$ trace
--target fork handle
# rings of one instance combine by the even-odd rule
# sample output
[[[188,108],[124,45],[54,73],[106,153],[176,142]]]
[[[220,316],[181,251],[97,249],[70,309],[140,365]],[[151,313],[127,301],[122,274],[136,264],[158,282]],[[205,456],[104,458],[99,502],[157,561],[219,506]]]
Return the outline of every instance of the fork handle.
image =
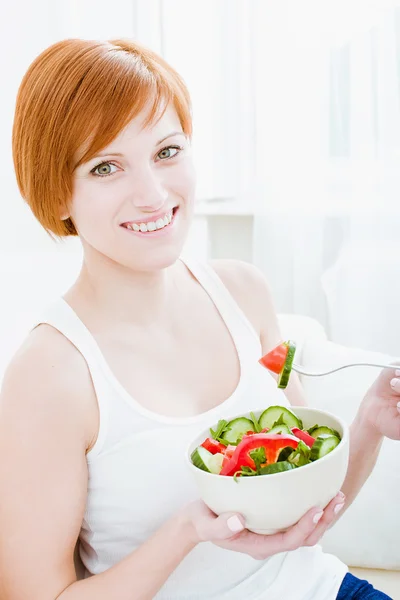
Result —
[[[387,364],[373,363],[355,363],[347,364],[325,372],[318,372],[320,373],[310,372],[305,370],[300,366],[293,363],[292,369],[298,373],[305,376],[314,376],[316,377],[328,375],[347,368],[351,367],[362,366],[394,369],[399,368],[400,370],[400,365]]]

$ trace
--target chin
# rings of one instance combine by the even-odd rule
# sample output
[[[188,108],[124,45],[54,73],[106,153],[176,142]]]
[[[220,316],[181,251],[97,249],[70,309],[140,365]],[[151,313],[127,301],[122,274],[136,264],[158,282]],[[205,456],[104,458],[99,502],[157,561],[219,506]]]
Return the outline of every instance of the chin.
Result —
[[[127,260],[126,254],[118,260],[119,259],[112,259],[135,272],[154,272],[166,269],[174,265],[179,259],[182,253],[185,240],[180,243],[175,242],[172,244],[163,244],[148,250],[146,253],[134,254]]]

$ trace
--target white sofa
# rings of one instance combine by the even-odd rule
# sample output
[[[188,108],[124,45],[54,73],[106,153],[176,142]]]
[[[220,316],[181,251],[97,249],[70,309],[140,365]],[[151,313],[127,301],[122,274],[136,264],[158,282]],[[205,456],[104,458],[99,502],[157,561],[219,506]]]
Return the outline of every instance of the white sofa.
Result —
[[[356,575],[368,579],[395,600],[400,600],[400,444],[386,439],[376,468],[357,499],[334,528],[326,535],[323,544],[326,550],[333,552],[348,564]],[[80,252],[61,251],[56,248],[54,252],[26,253],[0,256],[1,293],[0,298],[0,382],[6,365],[39,314],[44,305],[61,294],[67,289],[77,274],[80,264]],[[329,342],[321,325],[313,319],[295,315],[279,315],[283,337],[296,340],[298,347],[296,359],[309,367],[316,368],[342,364],[348,360],[368,358],[388,359],[389,357],[342,347]],[[323,408],[339,415],[350,422],[364,393],[377,375],[379,370],[358,368],[339,372],[324,378],[303,378],[303,382],[310,405]]]

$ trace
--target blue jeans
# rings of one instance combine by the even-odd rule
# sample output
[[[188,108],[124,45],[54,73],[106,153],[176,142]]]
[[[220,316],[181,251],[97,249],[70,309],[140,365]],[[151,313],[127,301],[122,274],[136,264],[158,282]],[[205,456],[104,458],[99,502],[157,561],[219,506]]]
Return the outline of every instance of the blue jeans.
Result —
[[[345,577],[339,591],[337,598],[337,600],[394,600],[384,593],[377,590],[370,584],[367,581],[359,579],[348,573]]]

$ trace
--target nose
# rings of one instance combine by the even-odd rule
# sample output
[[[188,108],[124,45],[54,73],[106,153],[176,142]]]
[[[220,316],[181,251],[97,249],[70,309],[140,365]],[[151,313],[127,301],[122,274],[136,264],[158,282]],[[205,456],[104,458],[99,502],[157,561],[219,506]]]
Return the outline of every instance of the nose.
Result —
[[[131,196],[133,205],[145,212],[153,212],[159,210],[165,203],[168,197],[168,191],[164,186],[160,176],[149,167],[135,172],[132,184],[132,192]]]

